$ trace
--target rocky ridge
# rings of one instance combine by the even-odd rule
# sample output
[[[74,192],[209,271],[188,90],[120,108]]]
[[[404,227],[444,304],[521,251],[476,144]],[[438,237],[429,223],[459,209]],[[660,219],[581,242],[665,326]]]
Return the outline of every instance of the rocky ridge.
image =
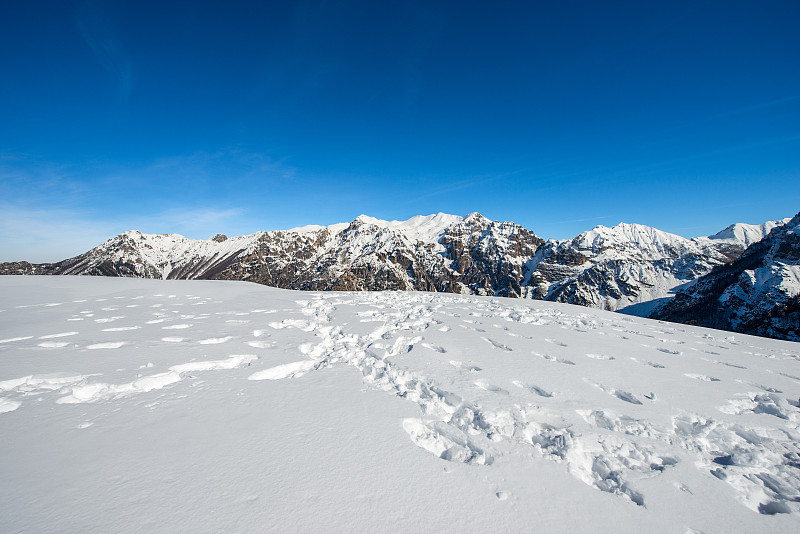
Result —
[[[800,341],[800,213],[784,225],[775,227],[767,236],[748,247],[740,257],[731,263],[719,266],[676,294],[675,298],[653,312],[651,317],[660,319],[788,340]]]
[[[83,254],[54,264],[5,263],[0,266],[1,274],[93,275],[175,279],[210,279],[245,280],[281,288],[318,291],[411,290],[532,298],[616,310],[647,305],[669,296],[672,290],[738,258],[749,244],[784,221],[755,225],[734,225],[711,237],[688,239],[643,225],[623,223],[610,228],[601,225],[570,240],[546,241],[514,222],[491,221],[476,212],[465,217],[441,214],[414,217],[406,221],[385,221],[362,215],[350,223],[265,232],[230,238],[220,234],[208,240],[191,240],[179,235],[152,235],[130,230]]]

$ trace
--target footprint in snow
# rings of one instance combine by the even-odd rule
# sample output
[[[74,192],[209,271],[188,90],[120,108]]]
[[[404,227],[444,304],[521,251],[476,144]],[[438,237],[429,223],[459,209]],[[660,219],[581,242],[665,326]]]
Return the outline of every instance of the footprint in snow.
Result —
[[[526,389],[531,392],[542,397],[546,397],[548,398],[553,397],[553,394],[535,385],[526,383],[516,380],[515,379],[512,383],[516,386],[522,389]]]
[[[772,387],[763,385],[755,382],[750,382],[743,380],[739,379],[735,379],[735,381],[740,383],[749,385],[763,390],[770,393],[779,393],[777,394],[783,393],[783,391]]]
[[[600,360],[607,360],[605,361],[615,360],[615,357],[603,354],[599,354],[587,353],[586,356],[593,359]]]
[[[576,363],[570,360],[545,354],[540,354],[534,352],[533,355],[537,356],[546,360],[564,364],[567,365],[574,365]]]
[[[459,429],[440,421],[427,422],[421,419],[409,418],[403,420],[402,426],[414,444],[419,447],[446,461],[485,465],[493,464],[493,457],[475,444],[468,435]]]
[[[508,391],[492,384],[489,383],[485,380],[481,379],[475,381],[474,384],[478,387],[484,390],[489,391],[494,393],[508,395],[509,393]]]
[[[279,380],[289,378],[299,377],[314,369],[316,362],[312,360],[304,360],[280,365],[257,372],[249,376],[247,380]]]
[[[730,363],[716,360],[714,360],[714,364],[715,363],[723,365],[734,368],[743,369],[747,370],[747,367]]]
[[[422,346],[439,353],[447,353],[446,349],[440,346],[434,344],[428,343],[422,343]]]
[[[224,343],[232,339],[232,336],[224,336],[226,337],[214,338],[209,338],[202,340],[198,341],[199,344],[204,344],[202,345],[211,344],[219,344]]]
[[[714,377],[710,377],[705,375],[692,373],[685,373],[685,376],[697,380],[709,382],[718,382],[721,380],[719,379]]]
[[[512,349],[507,346],[503,344],[486,337],[481,338],[490,344],[494,347],[501,350],[508,351],[512,351]]]
[[[640,405],[643,403],[637,399],[632,393],[625,391],[618,390],[614,390],[612,394],[614,396],[621,400],[632,404],[636,404]]]
[[[460,361],[450,361],[449,363],[453,366],[459,369],[465,370],[471,372],[478,372],[482,370],[482,368],[476,366],[472,366],[466,365]]]
[[[587,378],[582,379],[588,383],[621,400],[633,404],[641,405],[643,404],[636,396],[629,392],[609,387]]]
[[[121,341],[119,342],[109,342],[93,344],[85,347],[90,350],[103,349],[116,349],[121,347],[127,343]]]
[[[248,341],[247,343],[250,347],[266,349],[275,347],[276,342],[272,341],[265,341],[255,340],[253,341]]]
[[[641,361],[634,357],[630,357],[631,360],[637,363],[650,366],[654,368],[657,368],[662,369],[666,367],[658,363],[650,361]]]

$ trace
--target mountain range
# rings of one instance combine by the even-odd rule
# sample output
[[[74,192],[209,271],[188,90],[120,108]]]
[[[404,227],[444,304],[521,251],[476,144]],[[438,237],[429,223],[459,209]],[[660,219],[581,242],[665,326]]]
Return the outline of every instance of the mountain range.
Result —
[[[797,296],[800,291],[798,217],[755,225],[736,223],[712,236],[689,239],[643,225],[622,223],[612,227],[599,226],[566,240],[545,240],[514,222],[492,221],[475,212],[464,217],[440,213],[401,221],[386,221],[363,215],[348,223],[264,232],[229,238],[221,233],[207,240],[192,240],[176,234],[146,234],[128,231],[81,255],[55,263],[35,264],[16,262],[0,264],[0,274],[91,275],[170,279],[244,280],[287,289],[323,291],[410,290],[528,298],[567,303],[800,341],[797,322]],[[718,312],[707,316],[697,310],[711,310],[720,301]]]

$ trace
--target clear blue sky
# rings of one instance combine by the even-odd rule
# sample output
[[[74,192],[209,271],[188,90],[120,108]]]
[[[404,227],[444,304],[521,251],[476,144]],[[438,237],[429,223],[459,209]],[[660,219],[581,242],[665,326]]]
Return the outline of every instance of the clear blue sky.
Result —
[[[753,223],[795,215],[800,203],[800,1],[469,2],[413,1],[49,1],[0,2],[0,260],[52,261],[76,255],[129,228],[205,239],[220,231],[229,235],[351,220],[361,213],[384,219],[405,219],[418,214],[479,212],[492,219],[517,221],[544,238],[568,238],[595,226],[635,221],[688,237],[713,233],[736,221]]]

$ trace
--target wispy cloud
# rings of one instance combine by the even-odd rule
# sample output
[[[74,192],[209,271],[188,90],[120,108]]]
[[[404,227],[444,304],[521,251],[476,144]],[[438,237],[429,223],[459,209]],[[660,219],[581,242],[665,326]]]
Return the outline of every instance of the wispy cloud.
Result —
[[[75,256],[103,242],[109,238],[110,225],[106,222],[89,220],[80,214],[69,210],[29,208],[23,208],[4,203],[0,205],[0,261],[12,261],[51,262]]]
[[[29,154],[0,153],[0,261],[56,261],[79,254],[124,231],[139,230],[148,233],[178,233],[193,239],[205,239],[221,232],[230,235],[239,235],[267,229],[272,211],[282,207],[270,202],[270,194],[281,187],[295,187],[295,169],[262,154],[235,149],[228,149],[212,153],[200,152],[186,156],[167,157],[135,167],[96,162],[78,164],[50,162]]]
[[[209,207],[179,207],[160,212],[142,213],[135,216],[107,217],[93,218],[91,214],[79,211],[54,208],[31,208],[15,206],[7,203],[0,203],[0,261],[54,262],[80,254],[127,230],[140,230],[146,233],[177,233],[194,239],[206,239],[222,231],[227,227],[238,228],[243,210],[235,209],[220,210]]]
[[[236,221],[242,217],[245,211],[237,208],[227,209],[218,209],[211,207],[194,206],[190,207],[174,207],[161,212],[126,218],[122,223],[130,228],[127,229],[138,229],[146,233],[162,233],[166,231],[170,233],[177,233],[194,239],[204,239],[212,236],[221,231],[227,226],[240,226]]]
[[[117,82],[122,100],[127,100],[132,90],[133,82],[133,70],[131,62],[122,45],[108,12],[106,11],[108,4],[90,1],[88,0],[80,5],[77,15],[77,24],[82,37],[99,63]]]
[[[293,180],[297,174],[295,168],[261,153],[248,151],[236,148],[229,148],[213,152],[200,151],[187,155],[180,155],[161,158],[149,164],[143,169],[146,174],[156,173],[161,174],[168,173],[176,178],[190,176],[193,180],[206,178],[215,180],[243,182],[254,180]]]
[[[476,176],[455,182],[442,186],[433,188],[409,200],[410,202],[415,203],[423,200],[448,194],[457,191],[485,185],[519,174],[522,171],[513,171],[499,174],[492,174]]]

